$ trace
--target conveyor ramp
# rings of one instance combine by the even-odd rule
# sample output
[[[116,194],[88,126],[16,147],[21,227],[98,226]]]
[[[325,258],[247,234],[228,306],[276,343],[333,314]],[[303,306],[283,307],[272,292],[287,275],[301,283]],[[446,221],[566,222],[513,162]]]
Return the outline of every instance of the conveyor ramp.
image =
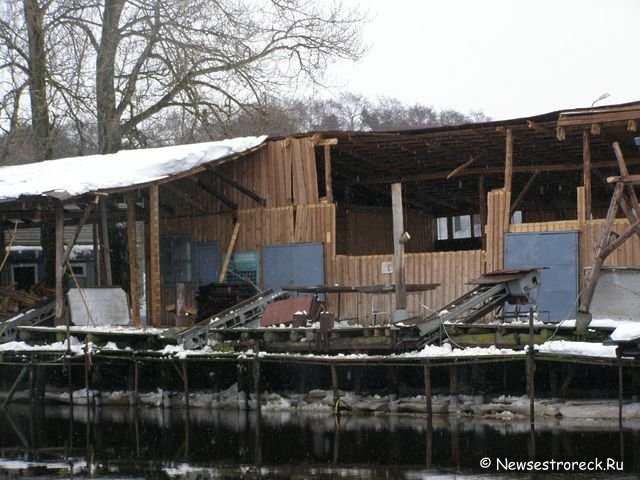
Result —
[[[472,323],[503,306],[505,302],[524,304],[532,303],[532,297],[531,292],[538,287],[539,283],[538,269],[527,269],[525,270],[508,270],[489,273],[468,283],[476,285],[474,288],[433,314],[418,322],[416,324],[424,343],[431,343],[440,338],[440,330],[443,324],[454,323]]]

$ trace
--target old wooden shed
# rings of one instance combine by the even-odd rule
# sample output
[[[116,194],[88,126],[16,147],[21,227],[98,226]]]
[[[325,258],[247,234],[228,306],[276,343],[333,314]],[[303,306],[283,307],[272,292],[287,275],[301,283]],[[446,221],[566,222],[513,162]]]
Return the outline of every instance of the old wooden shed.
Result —
[[[93,224],[99,284],[111,283],[106,230],[118,223],[128,239],[129,278],[145,280],[148,323],[156,326],[172,324],[166,307],[176,302],[176,285],[184,285],[185,304],[195,308],[197,287],[213,281],[242,278],[264,289],[289,284],[382,285],[396,282],[388,267],[393,258],[391,183],[402,183],[404,227],[411,237],[406,246],[406,283],[440,283],[438,289],[410,294],[407,309],[418,314],[439,309],[469,289],[466,282],[484,273],[509,267],[548,267],[546,317],[554,321],[571,314],[584,281],[584,269],[592,264],[595,242],[601,232],[612,189],[606,177],[622,173],[611,145],[618,141],[631,173],[640,162],[639,103],[556,112],[520,119],[415,130],[372,132],[314,132],[282,138],[258,138],[58,160],[24,166],[0,168],[0,216],[4,245],[10,244],[14,229],[30,229],[45,221],[56,223],[56,257],[59,312],[62,316],[62,277],[75,236],[64,243],[64,226],[78,232]],[[340,316],[366,324],[389,321],[395,299],[387,294],[354,294],[341,297]],[[633,236],[607,260],[609,265],[640,267],[640,241]],[[138,323],[142,281],[123,285],[130,292],[133,321]],[[327,294],[328,307],[337,310],[337,294]],[[625,229],[627,218],[615,219],[614,231]],[[4,285],[10,280],[5,269],[2,275]],[[228,264],[230,273],[219,279]]]

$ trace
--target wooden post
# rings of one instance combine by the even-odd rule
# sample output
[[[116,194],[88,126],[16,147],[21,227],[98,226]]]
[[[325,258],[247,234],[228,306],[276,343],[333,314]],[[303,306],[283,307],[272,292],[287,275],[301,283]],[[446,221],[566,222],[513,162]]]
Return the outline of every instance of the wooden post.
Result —
[[[486,238],[487,208],[487,197],[485,177],[484,175],[479,175],[479,199],[481,234],[482,250],[486,250],[487,241]]]
[[[60,201],[56,201],[55,204],[55,287],[56,293],[55,316],[55,320],[58,325],[62,323],[64,312],[64,296],[63,283],[64,265],[62,262],[62,258],[64,251],[64,212],[62,204]]]
[[[585,217],[588,221],[591,217],[592,201],[591,174],[591,160],[590,137],[590,133],[588,129],[584,129],[583,134],[583,184],[585,191]]]
[[[333,398],[334,404],[338,401],[340,397],[339,394],[339,389],[337,371],[335,364],[331,364],[331,378],[332,382]]]
[[[139,362],[136,360],[134,360],[134,399],[133,397],[134,406],[138,407],[139,393]]]
[[[186,360],[182,360],[182,371],[183,387],[185,399],[185,405],[187,412],[187,425],[188,423],[188,416],[190,405],[189,392],[189,388],[188,373]]]
[[[136,208],[134,191],[127,192],[127,230],[128,244],[129,266],[130,288],[130,297],[131,317],[134,326],[140,327],[140,312],[138,274],[137,245],[136,220]]]
[[[101,286],[103,282],[102,281],[102,270],[101,266],[102,262],[102,256],[100,243],[99,238],[99,231],[98,222],[94,222],[92,228],[93,252],[94,264],[95,282],[97,286]]]
[[[108,287],[113,284],[112,279],[112,275],[110,253],[110,249],[108,229],[106,205],[106,198],[100,198],[100,217],[102,233],[102,249],[104,266],[105,276],[106,274],[105,283]]]
[[[176,321],[176,327],[182,327],[186,326],[185,303],[185,295],[186,295],[184,283],[176,283],[176,301],[175,305]]]
[[[424,386],[426,405],[426,414],[429,419],[432,415],[432,393],[431,374],[431,370],[429,365],[424,365],[423,369],[424,375]]]
[[[527,378],[527,393],[529,397],[529,403],[530,423],[533,427],[534,422],[535,406],[535,398],[534,381],[535,371],[534,348],[534,330],[533,326],[534,314],[532,307],[529,312],[529,332],[526,368],[527,368],[526,376]]]
[[[0,267],[6,252],[5,236],[4,230],[4,218],[0,217]],[[2,268],[0,271],[0,286],[3,286],[9,282],[4,281],[6,277],[7,279],[6,269]]]
[[[404,244],[406,240],[403,239],[404,235],[403,216],[402,193],[402,187],[401,183],[394,183],[391,185],[392,197],[393,229],[394,253],[395,296],[396,305],[395,306],[396,311],[405,311],[407,306],[406,297],[405,277],[404,266]],[[393,318],[399,320],[402,318]]]
[[[159,221],[159,190],[157,184],[153,184],[149,186],[149,247],[150,281],[149,281],[151,322],[154,327],[159,327],[161,324],[161,296],[160,273],[160,237],[159,232],[160,228]]]
[[[226,275],[229,264],[230,264],[231,258],[239,232],[240,223],[236,221],[233,231],[230,242],[228,246],[224,261],[218,277],[218,282],[222,283]]]
[[[601,236],[596,247],[594,262],[585,288],[580,298],[580,304],[579,311],[577,316],[581,318],[581,314],[588,314],[600,271],[605,259],[602,254],[603,250],[606,248],[615,218],[620,200],[624,190],[624,184],[621,182],[617,182],[615,189],[609,208]],[[578,321],[576,327],[585,328],[588,324],[587,319],[576,318]]]
[[[261,372],[260,361],[258,355],[258,348],[254,349],[253,371],[254,393],[255,398],[256,402],[256,411],[259,419],[261,411],[261,405],[260,378]]]
[[[505,191],[511,192],[512,188],[513,156],[513,133],[511,128],[506,129],[505,162],[504,185]]]
[[[331,167],[331,163],[330,146],[325,144],[324,149],[324,155],[325,177],[325,195],[328,202],[331,203],[333,202]]]
[[[450,366],[449,369],[450,391],[450,395],[451,399],[453,405],[457,405],[458,395],[458,368],[455,366]]]

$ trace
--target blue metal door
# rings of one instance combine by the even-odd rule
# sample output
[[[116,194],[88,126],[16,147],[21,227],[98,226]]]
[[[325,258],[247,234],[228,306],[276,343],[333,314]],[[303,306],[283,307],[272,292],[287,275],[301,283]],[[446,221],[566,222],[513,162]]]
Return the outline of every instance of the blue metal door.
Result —
[[[197,274],[196,280],[198,286],[207,285],[214,282],[217,282],[220,266],[219,242],[215,241],[210,242],[202,242],[196,244],[196,253],[195,257],[196,261],[195,270]]]
[[[324,264],[323,245],[319,243],[307,243],[303,244],[296,244],[274,245],[264,247],[263,268],[264,289],[272,289],[277,290],[286,285],[302,285],[309,286],[320,285],[324,283]]]
[[[541,285],[538,290],[538,302],[539,320],[557,322],[568,318],[575,319],[576,303],[578,292],[578,231],[564,231],[562,232],[510,233],[506,234],[505,249],[505,269],[535,267],[548,267],[540,272]]]

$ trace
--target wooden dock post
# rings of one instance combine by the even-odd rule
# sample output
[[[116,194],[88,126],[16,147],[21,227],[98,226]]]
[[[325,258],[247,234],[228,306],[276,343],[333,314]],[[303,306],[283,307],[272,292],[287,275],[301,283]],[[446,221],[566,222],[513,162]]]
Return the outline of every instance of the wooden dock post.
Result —
[[[458,397],[458,366],[449,366],[449,381],[450,389],[449,387],[451,400],[452,405],[457,405]]]
[[[340,399],[339,392],[338,378],[336,366],[335,364],[331,364],[331,378],[332,382],[333,398],[334,404]]]
[[[535,442],[536,438],[535,431],[535,369],[534,332],[533,324],[534,318],[534,312],[532,307],[529,311],[529,324],[528,347],[526,361],[527,392],[529,397],[530,432],[529,447],[529,460],[535,460],[536,445]]]
[[[432,410],[432,395],[431,372],[431,367],[426,363],[423,368],[424,376],[424,386],[426,406],[426,414],[429,422],[431,422]]]
[[[260,387],[261,379],[261,370],[260,361],[258,355],[258,351],[259,350],[255,349],[255,354],[253,362],[253,386],[254,394],[256,402],[256,411],[259,419],[260,419],[261,409],[261,385]]]
[[[187,419],[189,412],[190,406],[189,393],[189,389],[188,372],[186,360],[182,360],[182,373],[183,387],[185,399],[185,405],[187,412]],[[187,422],[188,424],[188,419]]]
[[[135,407],[137,407],[139,403],[139,362],[136,360],[134,360],[134,395],[133,402]]]

